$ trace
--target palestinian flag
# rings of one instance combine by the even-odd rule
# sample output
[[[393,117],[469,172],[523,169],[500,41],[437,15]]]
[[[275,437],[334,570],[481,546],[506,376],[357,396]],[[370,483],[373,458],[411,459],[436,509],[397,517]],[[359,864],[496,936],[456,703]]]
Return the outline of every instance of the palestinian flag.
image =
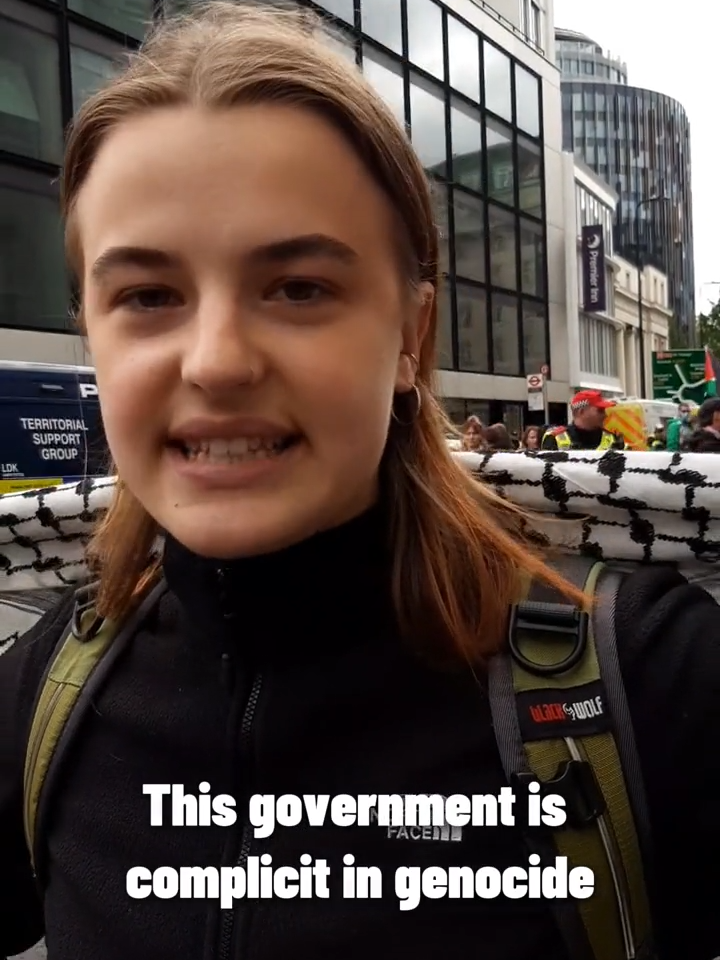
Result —
[[[705,398],[717,397],[718,379],[720,379],[720,362],[714,355],[707,346],[705,349]]]

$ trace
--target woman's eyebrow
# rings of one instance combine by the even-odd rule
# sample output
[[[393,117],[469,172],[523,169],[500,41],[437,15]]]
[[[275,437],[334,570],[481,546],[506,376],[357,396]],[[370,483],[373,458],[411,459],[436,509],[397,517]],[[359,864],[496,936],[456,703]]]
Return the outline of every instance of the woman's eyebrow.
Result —
[[[352,247],[342,241],[324,234],[307,234],[276,240],[253,248],[247,255],[247,259],[255,263],[281,263],[304,258],[330,258],[350,266],[359,260],[359,255]],[[114,270],[119,268],[138,267],[149,269],[166,268],[177,268],[181,263],[180,255],[154,248],[135,246],[118,246],[109,248],[98,257],[91,270],[92,279],[102,281]]]

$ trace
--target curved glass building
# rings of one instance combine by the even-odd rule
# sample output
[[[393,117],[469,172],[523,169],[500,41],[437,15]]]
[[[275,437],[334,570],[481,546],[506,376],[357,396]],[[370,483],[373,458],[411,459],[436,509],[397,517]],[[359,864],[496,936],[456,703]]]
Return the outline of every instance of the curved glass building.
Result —
[[[620,255],[632,261],[652,265],[666,273],[670,282],[670,303],[682,338],[691,344],[694,338],[695,296],[689,121],[681,104],[666,95],[629,85],[626,64],[604,52],[592,39],[570,30],[556,30],[556,56],[562,73],[563,147],[578,157],[614,188],[620,197],[615,228],[615,248]]]

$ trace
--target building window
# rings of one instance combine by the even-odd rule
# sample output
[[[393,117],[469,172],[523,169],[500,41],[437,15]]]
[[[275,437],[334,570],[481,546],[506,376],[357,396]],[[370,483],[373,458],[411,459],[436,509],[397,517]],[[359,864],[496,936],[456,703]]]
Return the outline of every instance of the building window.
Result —
[[[62,231],[58,201],[52,194],[49,178],[26,171],[0,167],[0,326],[61,331],[69,329],[68,309],[69,287],[64,257]]]
[[[454,215],[455,255],[455,275],[482,282],[486,279],[485,272],[484,204],[480,199],[455,188],[453,201]]]
[[[326,41],[330,47],[340,54],[347,60],[353,64],[357,64],[355,43],[349,38],[337,32],[328,36]]]
[[[445,176],[447,164],[445,110],[441,89],[414,76],[410,91],[411,123],[411,133],[413,145],[421,161],[430,174]]]
[[[580,319],[580,364],[583,372],[610,378],[617,377],[618,373],[617,353],[618,343],[617,333],[612,324],[598,317],[581,314]]]
[[[484,84],[485,106],[494,113],[508,121],[512,121],[511,61],[507,55],[499,49],[486,41],[483,45],[484,75]]]
[[[531,31],[530,38],[539,48],[544,49],[544,45],[542,41],[542,24],[540,7],[532,0],[530,6],[530,15]]]
[[[112,28],[133,38],[140,39],[144,36],[152,19],[152,0],[93,0],[68,0],[68,8],[90,19]]]
[[[448,36],[450,83],[458,91],[476,102],[480,102],[480,80],[479,39],[478,35],[455,19],[452,15],[448,15]]]
[[[388,0],[361,0],[361,22],[363,32],[398,53],[402,53],[401,4],[396,0],[388,4]]]
[[[350,24],[354,22],[353,0],[320,0],[320,6],[338,18]]]
[[[71,52],[73,113],[77,112],[85,100],[98,90],[114,74],[114,66],[111,60],[95,53],[78,47],[72,47]]]
[[[545,305],[524,301],[522,309],[524,368],[525,374],[540,373],[543,365],[549,362],[548,329]]]
[[[541,219],[543,213],[542,194],[542,173],[541,150],[539,146],[519,136],[517,143],[518,167],[519,202],[521,211]]]
[[[479,111],[458,102],[451,107],[452,169],[452,177],[453,181],[476,191],[480,192],[482,184],[482,125]]]
[[[444,274],[450,273],[449,254],[449,232],[448,209],[448,188],[440,182],[432,183],[435,214],[438,233],[439,255],[439,273]]]
[[[521,289],[524,294],[540,298],[544,297],[545,291],[545,273],[543,229],[542,225],[521,218],[520,226]]]
[[[518,312],[517,298],[493,292],[492,297],[492,332],[493,354],[493,371],[496,375],[513,376],[520,376],[520,355]]]
[[[408,7],[408,26],[409,58],[412,63],[441,80],[445,80],[442,12],[439,6],[431,0],[414,0]]]
[[[70,36],[71,43],[70,51],[73,113],[77,112],[84,101],[94,93],[117,73],[121,65],[122,50],[102,37],[91,34],[90,32],[72,25]]]
[[[514,185],[514,171],[512,141],[512,133],[509,127],[488,118],[486,124],[487,159],[488,173],[488,194],[492,199],[497,200],[509,206],[515,206]]]
[[[389,57],[365,45],[363,49],[363,72],[367,79],[382,97],[400,123],[405,125],[405,97],[403,77],[399,66]]]
[[[437,308],[436,364],[439,369],[450,370],[454,368],[452,336],[452,315],[450,291],[446,283],[443,283],[438,293]]]
[[[484,373],[488,371],[487,300],[484,290],[464,284],[458,283],[456,288],[459,355],[459,370]]]
[[[516,266],[516,228],[515,215],[492,205],[488,205],[491,279],[492,285],[515,291],[517,285]]]
[[[539,137],[540,131],[540,81],[526,70],[516,64],[515,71],[516,117],[517,126],[532,137]]]
[[[530,40],[530,0],[522,0],[520,12],[521,17],[520,28],[526,38]],[[562,46],[558,41],[557,47],[558,51]]]
[[[445,411],[451,422],[459,426],[463,425],[469,416],[473,415],[478,416],[482,423],[487,424],[491,423],[491,401],[476,399],[442,398],[441,402]]]
[[[59,82],[59,52],[57,40],[52,34],[53,20],[29,6],[27,11],[38,26],[22,25],[0,16],[0,149],[29,158],[60,164],[63,148],[63,129]]]

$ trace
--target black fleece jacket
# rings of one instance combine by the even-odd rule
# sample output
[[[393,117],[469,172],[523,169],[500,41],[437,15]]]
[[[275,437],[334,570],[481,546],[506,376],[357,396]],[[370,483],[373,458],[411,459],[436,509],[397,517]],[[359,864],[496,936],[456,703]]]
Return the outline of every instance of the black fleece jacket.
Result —
[[[532,899],[424,899],[415,910],[399,911],[391,882],[397,866],[509,866],[528,862],[517,828],[463,828],[460,842],[400,835],[385,827],[280,827],[266,840],[249,839],[242,815],[235,827],[152,826],[144,783],[182,784],[193,794],[202,782],[241,801],[251,794],[473,794],[498,792],[504,783],[483,685],[465,669],[439,671],[399,641],[389,594],[382,525],[374,513],[277,555],[218,566],[169,541],[164,562],[169,591],[148,618],[96,697],[70,750],[45,825],[44,903],[36,896],[23,839],[21,804],[23,759],[31,708],[44,666],[70,616],[71,597],[0,658],[0,957],[23,951],[45,934],[50,960],[230,960],[396,960],[405,956],[420,960],[568,960],[546,903]],[[720,621],[714,600],[668,568],[640,570],[625,582],[616,615],[620,654],[647,792],[655,847],[656,923],[662,960],[711,960],[720,954],[717,868],[720,863]],[[381,899],[341,899],[334,886],[331,899],[237,900],[235,910],[220,914],[216,900],[129,898],[125,874],[133,867],[229,865],[264,852],[272,855],[274,865],[297,866],[303,853],[327,859],[335,878],[347,853],[384,871],[387,895]]]

